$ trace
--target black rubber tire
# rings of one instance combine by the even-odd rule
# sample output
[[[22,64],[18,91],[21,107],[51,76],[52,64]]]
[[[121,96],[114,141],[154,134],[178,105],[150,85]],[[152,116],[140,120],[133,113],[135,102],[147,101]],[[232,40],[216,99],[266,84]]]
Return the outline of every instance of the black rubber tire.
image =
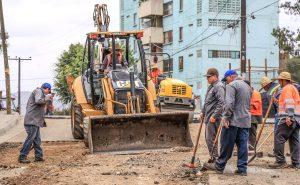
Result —
[[[86,147],[89,147],[88,136],[88,122],[84,121],[83,123],[83,127],[84,139],[83,140]]]
[[[83,132],[83,116],[82,109],[80,105],[75,103],[72,103],[71,108],[71,124],[72,134],[75,140],[76,139],[81,139],[81,141],[84,137]]]

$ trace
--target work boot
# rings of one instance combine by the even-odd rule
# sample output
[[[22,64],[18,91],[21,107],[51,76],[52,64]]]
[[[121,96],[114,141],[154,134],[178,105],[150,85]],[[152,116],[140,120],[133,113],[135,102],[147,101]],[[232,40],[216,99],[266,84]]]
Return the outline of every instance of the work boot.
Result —
[[[216,159],[215,158],[211,158],[206,162],[209,163],[214,163]]]
[[[20,163],[27,164],[31,162],[26,158],[28,157],[23,157],[19,156],[18,161]]]
[[[267,156],[270,157],[275,157],[275,154],[273,153],[268,153]]]
[[[242,172],[238,170],[235,170],[234,173],[235,175],[246,176],[247,176],[247,172]]]
[[[288,166],[289,168],[298,169],[296,170],[300,169],[300,164],[291,164]]]
[[[204,163],[203,168],[203,169],[208,170],[214,171],[220,174],[224,173],[223,172],[223,170],[220,170],[216,168],[215,163]]]
[[[44,162],[45,160],[41,157],[35,157],[34,163],[35,162]]]
[[[287,167],[287,163],[285,162],[280,162],[282,163],[275,162],[274,164],[270,164],[269,167],[269,168],[276,169],[281,169]]]

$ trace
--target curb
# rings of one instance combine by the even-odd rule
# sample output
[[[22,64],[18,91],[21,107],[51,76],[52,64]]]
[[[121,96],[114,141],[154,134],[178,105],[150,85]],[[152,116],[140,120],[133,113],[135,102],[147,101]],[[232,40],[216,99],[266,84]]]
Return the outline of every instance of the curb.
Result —
[[[0,129],[0,136],[1,136],[3,135],[15,126],[20,122],[20,118],[19,116],[15,118],[11,118],[13,119],[7,121],[6,123],[8,122],[12,122],[10,124],[6,124],[6,126],[5,127]]]
[[[45,119],[69,119],[72,117],[70,116],[45,116]]]

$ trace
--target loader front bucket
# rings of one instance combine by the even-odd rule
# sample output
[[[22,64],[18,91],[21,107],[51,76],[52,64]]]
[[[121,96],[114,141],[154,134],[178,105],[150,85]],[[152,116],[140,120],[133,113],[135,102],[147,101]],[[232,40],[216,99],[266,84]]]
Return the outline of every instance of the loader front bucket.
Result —
[[[122,151],[139,150],[158,149],[169,148],[179,146],[191,147],[193,146],[190,135],[188,121],[189,114],[185,112],[175,112],[173,113],[152,113],[130,114],[122,114],[110,116],[102,116],[90,117],[89,121],[88,132],[89,147],[91,152],[105,152]]]

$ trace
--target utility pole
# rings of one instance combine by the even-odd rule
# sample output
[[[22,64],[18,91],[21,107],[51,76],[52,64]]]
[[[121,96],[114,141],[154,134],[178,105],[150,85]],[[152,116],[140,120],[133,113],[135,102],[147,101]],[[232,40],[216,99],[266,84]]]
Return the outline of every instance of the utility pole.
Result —
[[[7,50],[6,37],[5,27],[4,20],[3,9],[2,4],[2,0],[0,0],[0,12],[1,30],[2,48],[3,55],[4,61],[5,78],[6,88],[6,102],[7,114],[11,114],[11,100],[10,83],[10,74],[8,60]]]
[[[246,71],[246,0],[241,0],[241,74],[244,78],[245,77]]]
[[[21,61],[26,61],[31,60],[31,57],[27,58],[21,58],[16,56],[15,58],[9,58],[9,60],[13,60],[18,61],[18,113],[21,114]]]

